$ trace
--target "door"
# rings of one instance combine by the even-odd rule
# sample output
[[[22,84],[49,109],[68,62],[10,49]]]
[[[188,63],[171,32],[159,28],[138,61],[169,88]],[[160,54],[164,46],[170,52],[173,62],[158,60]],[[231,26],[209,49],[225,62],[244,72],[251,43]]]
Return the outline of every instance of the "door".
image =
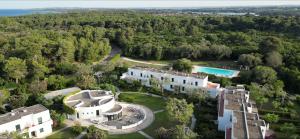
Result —
[[[96,110],[96,116],[99,116],[99,110]]]
[[[36,137],[36,132],[34,131],[32,131],[31,134],[32,137]]]
[[[77,113],[77,119],[79,119],[79,113]]]

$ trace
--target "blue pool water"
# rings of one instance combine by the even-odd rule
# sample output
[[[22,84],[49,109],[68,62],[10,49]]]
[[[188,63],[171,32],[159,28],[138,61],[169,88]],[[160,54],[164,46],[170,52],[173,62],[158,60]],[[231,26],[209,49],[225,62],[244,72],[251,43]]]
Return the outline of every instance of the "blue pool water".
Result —
[[[198,67],[197,70],[197,72],[200,72],[208,74],[212,74],[217,76],[230,77],[234,76],[235,72],[238,72],[234,70],[221,69],[219,68],[203,67]]]

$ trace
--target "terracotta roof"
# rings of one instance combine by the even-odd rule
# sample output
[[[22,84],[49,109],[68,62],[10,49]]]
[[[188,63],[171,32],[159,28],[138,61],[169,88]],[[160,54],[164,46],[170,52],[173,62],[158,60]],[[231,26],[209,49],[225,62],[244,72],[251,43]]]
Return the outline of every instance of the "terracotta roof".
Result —
[[[231,128],[227,128],[225,132],[226,132],[225,135],[225,139],[231,139],[232,128],[231,130]]]
[[[219,116],[223,117],[224,113],[224,91],[222,91],[220,96],[219,99],[219,104],[218,102],[219,109],[219,113],[218,111]]]

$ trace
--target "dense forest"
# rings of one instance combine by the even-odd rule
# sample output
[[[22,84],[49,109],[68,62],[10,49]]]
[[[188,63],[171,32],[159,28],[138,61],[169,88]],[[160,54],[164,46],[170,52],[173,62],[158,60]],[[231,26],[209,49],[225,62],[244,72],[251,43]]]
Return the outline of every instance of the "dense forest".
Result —
[[[251,92],[251,96],[258,104],[264,119],[271,124],[271,128],[288,136],[290,129],[281,129],[282,123],[292,123],[299,127],[299,112],[297,108],[300,103],[300,58],[300,16],[274,15],[255,16],[251,15],[235,16],[213,15],[203,15],[183,13],[158,12],[114,10],[102,11],[75,11],[57,14],[41,14],[11,17],[0,17],[0,88],[0,105],[10,102],[11,108],[17,108],[25,105],[29,106],[33,104],[40,103],[52,110],[51,115],[57,119],[65,118],[62,109],[62,96],[51,100],[46,100],[42,94],[50,90],[61,89],[75,85],[84,89],[88,88],[97,87],[116,91],[116,86],[123,89],[141,88],[140,82],[129,84],[119,79],[119,75],[126,71],[126,67],[117,67],[122,64],[117,63],[119,55],[111,60],[116,63],[99,64],[112,50],[112,44],[122,49],[122,55],[134,58],[150,60],[179,60],[173,64],[174,69],[179,69],[189,71],[183,63],[191,67],[191,61],[219,60],[236,61],[241,68],[240,76],[232,79],[208,76],[210,81],[221,83],[222,87],[228,85],[245,84]],[[204,128],[205,124],[197,124],[196,131],[203,138],[213,137],[217,131],[210,127]],[[101,78],[95,78],[94,73],[100,70],[104,71]],[[0,107],[0,114],[10,111]],[[261,107],[268,102],[269,109]],[[202,116],[208,112],[204,111],[197,116]],[[205,119],[203,116],[197,119]]]
[[[110,52],[110,44],[117,44],[123,51],[123,55],[136,58],[151,59],[157,60],[168,59],[188,58],[194,60],[218,60],[222,59],[237,60],[243,64],[253,68],[259,65],[267,65],[276,70],[280,79],[284,81],[286,89],[291,92],[298,93],[294,90],[299,90],[300,74],[299,70],[300,66],[300,40],[299,36],[300,28],[300,17],[294,16],[228,16],[212,15],[166,14],[162,13],[156,14],[152,14],[144,12],[124,11],[104,11],[98,12],[95,11],[91,12],[80,12],[57,14],[48,14],[13,17],[4,17],[0,18],[0,26],[1,74],[2,82],[12,79],[16,81],[25,79],[29,81],[39,80],[51,76],[51,79],[64,78],[57,75],[69,74],[76,71],[67,71],[73,69],[74,63],[82,63],[89,64],[102,58]],[[57,89],[50,85],[47,89]]]

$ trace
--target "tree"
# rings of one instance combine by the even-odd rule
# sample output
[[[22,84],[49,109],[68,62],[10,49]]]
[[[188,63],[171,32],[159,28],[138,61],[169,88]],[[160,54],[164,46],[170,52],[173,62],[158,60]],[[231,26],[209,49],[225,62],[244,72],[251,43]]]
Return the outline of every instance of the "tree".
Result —
[[[262,41],[261,41],[259,45],[259,49],[262,54],[265,54],[269,52],[276,51],[280,52],[282,49],[282,44],[280,39],[276,37],[268,37],[266,38]]]
[[[49,72],[48,66],[47,68],[45,65],[44,65],[40,63],[35,60],[31,60],[33,61],[30,61],[29,68],[29,74],[28,74],[32,79],[37,80],[41,80],[39,79],[44,78],[45,74]]]
[[[276,71],[269,67],[263,66],[258,66],[253,69],[253,75],[252,73],[254,81],[256,81],[258,83],[263,84],[270,83],[270,84],[274,82],[274,80],[275,82],[277,78],[277,74]]]
[[[158,139],[167,139],[171,138],[171,131],[170,130],[163,127],[161,127],[157,129],[156,128],[155,132]]]
[[[78,70],[76,74],[77,76],[77,86],[82,87],[80,88],[87,89],[93,87],[95,85],[96,81],[92,73],[92,71],[91,67],[84,64],[79,64],[78,66]]]
[[[29,97],[25,94],[21,94],[23,95],[11,95],[8,100],[9,102],[9,103],[13,109],[17,108],[22,107],[24,106],[28,98]]]
[[[206,91],[208,90],[199,89],[193,89],[189,91],[187,95],[188,95],[188,99],[192,101],[193,103],[197,103],[201,102],[200,103],[205,101],[207,97],[208,99],[209,95],[210,94]]]
[[[24,78],[26,76],[27,72],[27,67],[25,61],[21,59],[15,57],[11,57],[7,60],[6,61],[5,65],[4,70],[10,78],[12,78],[16,80],[16,83],[18,83],[18,80]]]
[[[273,101],[272,104],[272,105],[274,109],[278,109],[280,107],[281,103],[277,101]]]
[[[53,105],[53,101],[50,99],[46,99],[43,94],[33,94],[29,96],[27,102],[26,100],[26,104],[27,106],[31,106],[37,104],[41,104],[46,107],[49,108]]]
[[[256,102],[260,105],[260,107],[261,109],[262,105],[268,102],[268,98],[265,96],[269,93],[269,89],[264,86],[261,86],[256,83],[251,83],[251,86],[250,84],[249,89],[251,93],[251,97],[253,97]]]
[[[262,62],[261,58],[252,54],[243,54],[241,55],[240,55],[238,59],[238,63],[244,65],[251,67],[254,67],[262,63]]]
[[[296,126],[292,123],[284,123],[280,128],[280,130],[283,134],[284,132],[285,137],[288,137],[294,134],[297,130]]]
[[[51,119],[53,119],[53,127],[59,127],[63,125],[64,121],[66,118],[65,114],[56,112],[55,110],[52,110],[50,111]]]
[[[193,67],[192,68],[192,64],[190,60],[185,58],[181,58],[183,59],[179,59],[174,62],[173,66],[172,66],[174,70],[182,71],[187,72],[191,72]]]
[[[48,79],[47,78],[48,85],[48,89],[54,90],[58,89],[62,89],[66,87],[67,83],[67,79],[63,76],[59,75],[50,75]]]
[[[2,89],[4,90],[0,90],[0,105],[1,107],[6,100],[7,102],[8,97],[9,99],[10,94],[8,90]]]
[[[281,54],[275,51],[273,51],[268,53],[267,52],[265,59],[267,65],[271,67],[275,67],[274,68],[282,65],[282,58]]]
[[[15,131],[13,132],[6,132],[2,135],[4,136],[8,139],[20,139],[29,138],[25,136],[24,135],[19,133],[20,132]]]
[[[80,125],[82,124],[78,123],[80,122],[76,122],[74,126],[71,127],[72,132],[74,132],[76,134],[80,134],[84,131],[84,127]]]
[[[87,138],[90,139],[103,139],[107,138],[108,134],[107,131],[102,130],[97,128],[93,125],[92,125],[88,127],[87,130]]]
[[[185,99],[180,100],[180,99],[173,98],[169,98],[167,103],[166,108],[168,114],[171,119],[175,121],[183,124],[188,123],[191,117],[192,117],[193,111],[193,104],[188,104]]]
[[[45,81],[34,80],[33,83],[32,81],[28,87],[28,90],[32,93],[36,94],[43,93],[47,91],[47,81],[43,80]]]
[[[279,116],[275,114],[269,113],[265,115],[264,118],[267,122],[272,123],[277,123],[279,120]]]
[[[176,126],[173,131],[173,134],[172,139],[195,139],[197,136],[197,134],[195,133],[190,129],[184,125],[176,125]]]

